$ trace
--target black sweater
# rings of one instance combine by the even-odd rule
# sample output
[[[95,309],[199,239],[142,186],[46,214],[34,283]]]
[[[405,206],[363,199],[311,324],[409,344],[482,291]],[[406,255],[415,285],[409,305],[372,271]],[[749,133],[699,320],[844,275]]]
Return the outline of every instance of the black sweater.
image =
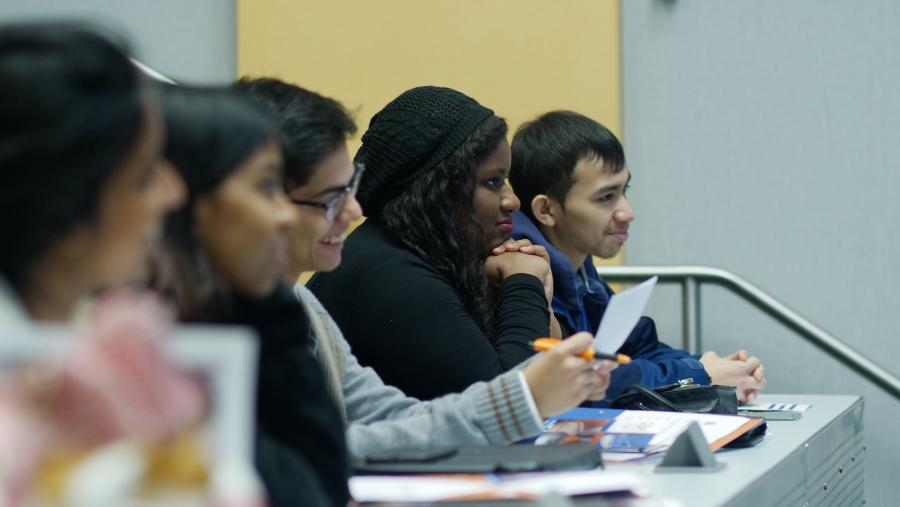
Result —
[[[487,336],[482,332],[456,292],[444,277],[429,264],[411,252],[390,242],[373,222],[366,222],[352,233],[345,244],[342,264],[335,272],[315,274],[308,285],[338,324],[361,364],[373,367],[387,384],[396,386],[411,396],[426,400],[463,390],[475,382],[490,380],[534,354],[528,342],[549,334],[549,315],[542,284],[536,277],[524,274],[513,275],[503,281],[500,291],[500,302],[496,314],[494,336]]]
[[[349,499],[347,454],[343,426],[339,413],[326,388],[324,375],[308,346],[310,326],[307,316],[289,288],[280,284],[270,296],[260,299],[235,298],[231,323],[251,326],[260,335],[260,355],[257,392],[256,464],[268,492],[271,507],[304,505],[343,506]]]

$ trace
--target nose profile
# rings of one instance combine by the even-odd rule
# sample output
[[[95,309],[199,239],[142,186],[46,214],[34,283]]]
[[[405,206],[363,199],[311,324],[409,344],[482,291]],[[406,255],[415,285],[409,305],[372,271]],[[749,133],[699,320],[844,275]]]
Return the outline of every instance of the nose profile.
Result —
[[[159,169],[159,179],[160,207],[165,211],[171,211],[179,208],[185,203],[187,196],[186,186],[184,180],[172,164],[168,160],[163,160],[159,163],[163,165]]]
[[[632,222],[636,217],[635,213],[630,205],[630,203],[627,198],[623,197],[621,200],[621,204],[614,214],[614,218],[617,222],[626,224]]]
[[[350,193],[347,197],[340,215],[342,218],[346,218],[346,222],[352,222],[362,218],[362,210],[359,202],[353,193]]]
[[[292,205],[284,192],[278,192],[275,204],[275,222],[278,229],[283,231],[295,225],[298,219],[298,212],[297,207]]]
[[[520,208],[520,201],[511,188],[508,183],[504,183],[504,191],[500,201],[500,209],[505,212],[512,213],[516,211]]]

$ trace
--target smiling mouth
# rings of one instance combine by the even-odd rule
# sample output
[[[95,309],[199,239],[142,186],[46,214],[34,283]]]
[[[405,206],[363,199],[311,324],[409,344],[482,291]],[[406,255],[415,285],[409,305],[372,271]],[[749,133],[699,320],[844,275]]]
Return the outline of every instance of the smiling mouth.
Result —
[[[346,239],[346,234],[341,234],[339,235],[334,235],[323,238],[320,242],[326,245],[333,245],[342,243]]]

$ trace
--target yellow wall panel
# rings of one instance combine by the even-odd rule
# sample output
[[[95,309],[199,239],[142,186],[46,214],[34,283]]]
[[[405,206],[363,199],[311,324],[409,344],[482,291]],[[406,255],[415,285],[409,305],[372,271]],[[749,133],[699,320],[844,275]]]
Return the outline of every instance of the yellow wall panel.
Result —
[[[357,119],[363,131],[371,115],[404,90],[417,85],[433,84],[452,87],[467,93],[506,118],[513,129],[523,121],[549,109],[570,108],[598,119],[618,134],[621,130],[620,95],[619,4],[617,0],[361,0],[306,1],[288,0],[238,0],[238,67],[240,75],[275,75],[337,99],[356,112]]]
[[[241,75],[276,76],[339,100],[354,113],[362,133],[372,115],[403,90],[420,85],[441,85],[461,90],[507,119],[512,130],[524,121],[551,109],[572,109],[598,119],[618,135],[621,131],[621,106],[619,0],[238,0],[238,68]],[[350,148],[352,155],[358,146],[358,139],[353,139]]]

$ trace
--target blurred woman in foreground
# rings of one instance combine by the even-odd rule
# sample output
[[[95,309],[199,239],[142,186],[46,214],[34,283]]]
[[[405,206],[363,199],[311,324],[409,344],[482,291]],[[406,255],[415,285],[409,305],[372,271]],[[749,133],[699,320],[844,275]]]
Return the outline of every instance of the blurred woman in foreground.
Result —
[[[164,236],[170,271],[159,287],[175,300],[182,321],[235,324],[252,327],[260,337],[260,357],[257,390],[257,465],[269,492],[271,505],[343,505],[348,501],[346,451],[339,413],[326,388],[323,373],[308,347],[309,320],[289,288],[278,281],[285,254],[284,232],[297,218],[282,189],[282,158],[276,129],[259,111],[229,90],[173,87],[163,92],[164,115],[169,136],[165,154],[185,180],[188,192],[187,205],[167,219]]]
[[[0,233],[5,245],[0,250],[0,275],[31,319],[68,321],[80,299],[100,289],[140,279],[151,243],[157,236],[164,213],[181,204],[184,194],[181,180],[161,156],[165,133],[156,96],[120,47],[82,27],[68,24],[9,25],[0,29]]]

